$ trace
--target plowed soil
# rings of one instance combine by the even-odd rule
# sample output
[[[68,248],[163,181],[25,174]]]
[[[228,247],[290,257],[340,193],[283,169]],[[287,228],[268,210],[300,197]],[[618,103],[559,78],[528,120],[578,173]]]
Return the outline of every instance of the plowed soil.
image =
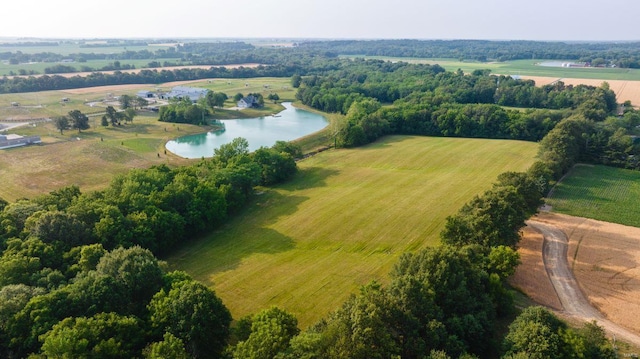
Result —
[[[534,220],[550,224],[562,230],[569,239],[568,260],[581,289],[591,304],[596,307],[607,319],[640,334],[640,228],[626,226],[577,217],[551,213],[540,213]],[[558,298],[545,273],[542,258],[542,235],[527,228],[520,244],[521,264],[512,280],[512,284],[519,288],[538,303],[557,309],[559,304]]]

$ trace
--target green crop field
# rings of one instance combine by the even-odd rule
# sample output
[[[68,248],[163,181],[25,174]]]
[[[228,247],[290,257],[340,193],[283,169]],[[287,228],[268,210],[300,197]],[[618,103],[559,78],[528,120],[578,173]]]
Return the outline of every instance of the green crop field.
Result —
[[[640,172],[603,166],[577,165],[564,180],[557,185],[551,197],[547,199],[547,203],[552,206],[553,211],[571,215],[627,225],[631,226],[640,227],[640,206],[637,201],[640,196]]]
[[[453,59],[434,59],[408,58],[377,56],[360,56],[366,58],[379,59],[391,61],[402,61],[412,63],[438,64],[449,71],[455,71],[459,68],[465,72],[471,72],[475,70],[489,69],[492,73],[508,75],[537,76],[564,78],[577,78],[590,79],[615,80],[640,81],[640,69],[608,68],[569,68],[540,66],[536,64],[546,60],[518,60],[502,62],[487,62],[461,61]],[[357,57],[355,56],[344,56],[347,57]]]
[[[498,140],[390,136],[363,148],[326,151],[299,162],[300,172],[292,181],[273,189],[265,189],[246,210],[218,231],[177,251],[167,259],[171,268],[185,270],[197,279],[213,287],[236,319],[274,304],[294,313],[304,328],[336,308],[360,286],[372,280],[385,282],[389,271],[402,253],[438,244],[440,231],[447,216],[454,213],[475,195],[489,188],[499,174],[505,171],[523,171],[531,165],[538,148],[536,143]]]

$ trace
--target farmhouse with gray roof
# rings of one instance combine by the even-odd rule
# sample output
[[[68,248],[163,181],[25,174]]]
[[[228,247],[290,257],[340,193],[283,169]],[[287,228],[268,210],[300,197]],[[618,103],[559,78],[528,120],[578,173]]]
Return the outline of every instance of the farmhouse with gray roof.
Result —
[[[254,96],[250,95],[243,98],[239,101],[237,103],[237,107],[242,108],[248,108],[259,107],[259,103],[258,99]]]

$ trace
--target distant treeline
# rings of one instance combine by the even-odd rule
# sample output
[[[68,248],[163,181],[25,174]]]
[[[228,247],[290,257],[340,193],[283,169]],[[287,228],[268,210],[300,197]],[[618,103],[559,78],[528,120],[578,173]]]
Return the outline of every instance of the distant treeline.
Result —
[[[0,47],[34,47],[53,46],[59,46],[58,42],[45,41],[41,42],[30,42],[26,41],[28,42],[8,42],[0,43]]]
[[[328,59],[343,55],[380,56],[432,58],[448,58],[478,61],[503,61],[524,59],[557,60],[571,60],[627,68],[640,68],[640,42],[603,42],[581,43],[528,41],[449,40],[336,40],[334,41],[311,41],[299,43],[291,48],[277,48],[259,47],[243,42],[188,42],[172,47],[152,50],[126,51],[111,54],[84,52],[65,55],[52,52],[32,53],[24,53],[20,51],[0,53],[0,59],[15,64],[34,62],[59,62],[65,59],[72,59],[77,62],[85,62],[89,60],[121,60],[146,59],[150,60],[169,59],[194,64],[217,65],[247,63],[282,64],[285,59],[300,65],[300,58]],[[124,43],[115,41],[104,44],[84,44],[79,46],[88,48],[111,46],[145,46],[148,42],[140,42]],[[41,44],[48,46],[57,46],[56,41]],[[20,46],[16,44],[6,44],[2,46]],[[24,43],[24,47],[33,43]]]
[[[222,67],[212,67],[208,69],[180,69],[172,70],[144,69],[137,73],[129,73],[118,71],[112,74],[96,72],[86,76],[79,76],[68,77],[57,75],[49,75],[24,77],[0,78],[0,93],[16,93],[91,87],[98,86],[128,84],[157,84],[175,81],[194,80],[209,78],[240,78],[263,77],[287,77],[299,72],[301,68],[294,66],[279,66],[259,66],[254,68],[244,67],[229,69]]]
[[[428,58],[449,58],[465,60],[488,61],[502,61],[526,59],[573,60],[590,62],[596,59],[603,59],[613,65],[626,68],[640,68],[640,42],[591,42],[587,43],[524,41],[455,40],[341,40],[337,41],[311,41],[298,44],[299,48],[338,55],[355,55]]]

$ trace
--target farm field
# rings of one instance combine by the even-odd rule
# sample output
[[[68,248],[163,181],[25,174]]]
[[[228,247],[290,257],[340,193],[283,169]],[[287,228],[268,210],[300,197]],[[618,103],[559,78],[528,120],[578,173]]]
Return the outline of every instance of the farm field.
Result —
[[[603,166],[577,165],[567,177],[556,186],[551,197],[547,199],[547,204],[552,205],[553,211],[570,215],[633,226],[640,227],[640,207],[637,200],[640,196],[640,172]]]
[[[390,136],[362,148],[326,151],[299,162],[300,171],[292,181],[273,189],[264,190],[246,210],[216,232],[174,253],[166,259],[172,269],[185,270],[195,278],[214,288],[236,319],[274,304],[295,314],[302,328],[310,325],[341,305],[344,300],[360,286],[374,280],[385,282],[389,271],[402,253],[437,244],[446,216],[454,213],[471,198],[489,188],[499,174],[505,171],[523,171],[532,164],[538,144],[518,141]]]
[[[560,80],[566,84],[575,86],[580,84],[592,86],[601,86],[603,82],[607,82],[616,95],[617,102],[622,103],[626,101],[631,101],[632,105],[636,108],[640,106],[640,81],[616,80],[604,80],[580,78],[562,78],[550,77],[530,76],[522,75],[521,79],[530,79],[535,81],[536,85],[541,86]]]
[[[590,219],[554,213],[540,213],[535,220],[551,224],[561,229],[569,238],[568,259],[582,290],[592,304],[610,320],[640,334],[640,270],[638,266],[640,259],[640,228],[632,227]],[[542,264],[541,249],[530,253],[528,248],[541,247],[542,239],[538,233],[527,228],[521,242],[519,251],[522,261],[511,283],[540,303],[559,310],[556,294],[550,285]]]

